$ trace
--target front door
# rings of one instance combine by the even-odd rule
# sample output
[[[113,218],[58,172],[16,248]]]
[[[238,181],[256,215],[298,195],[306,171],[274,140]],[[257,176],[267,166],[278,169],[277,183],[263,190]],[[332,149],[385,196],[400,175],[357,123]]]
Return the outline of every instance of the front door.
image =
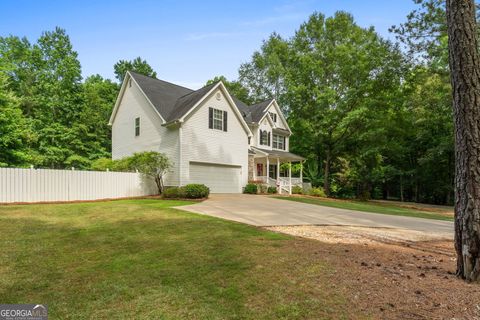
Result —
[[[263,164],[259,163],[258,162],[256,168],[257,172],[257,176],[261,176],[259,177],[263,176]]]
[[[277,165],[269,165],[269,177],[275,179],[277,178]]]

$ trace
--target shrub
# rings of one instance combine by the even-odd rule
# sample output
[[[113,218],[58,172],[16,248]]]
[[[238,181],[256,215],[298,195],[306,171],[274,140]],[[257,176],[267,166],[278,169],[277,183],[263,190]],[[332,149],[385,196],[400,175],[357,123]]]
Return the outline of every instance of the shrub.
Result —
[[[183,187],[182,187],[184,191],[186,199],[187,198],[192,199],[207,198],[208,196],[210,191],[208,187],[203,184],[189,184]]]
[[[302,194],[303,192],[303,188],[299,186],[295,185],[297,186],[293,186],[292,189],[292,194]]]
[[[94,160],[91,164],[90,169],[96,171],[101,171],[112,170],[114,165],[114,161],[110,158],[101,158]]]
[[[264,184],[260,184],[259,187],[259,191],[262,195],[263,194],[267,193],[268,187],[268,185]]]
[[[176,199],[181,198],[186,198],[185,192],[185,188],[183,187],[171,187],[165,189],[163,194],[164,198]]]
[[[277,193],[277,188],[272,186],[270,187],[268,187],[267,191],[269,194],[273,194]]]
[[[313,188],[311,189],[309,194],[312,196],[319,197],[326,197],[326,195],[323,189],[321,188]]]
[[[252,183],[248,183],[245,187],[243,192],[246,194],[257,194],[258,190],[258,189],[257,185]]]

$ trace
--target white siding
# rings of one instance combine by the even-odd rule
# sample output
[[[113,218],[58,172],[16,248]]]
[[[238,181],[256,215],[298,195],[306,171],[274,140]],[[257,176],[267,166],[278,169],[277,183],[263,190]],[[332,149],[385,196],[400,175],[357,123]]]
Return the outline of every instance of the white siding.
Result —
[[[0,168],[0,203],[25,202],[45,202],[87,200],[109,199],[141,196],[154,194],[158,193],[155,184],[151,181],[147,181],[139,173],[111,172],[83,171],[42,169],[32,169]]]
[[[160,117],[149,103],[133,80],[131,87],[126,87],[117,112],[112,125],[112,159],[118,159],[131,155],[135,152],[150,151],[156,151],[165,153],[175,165],[169,174],[165,177],[165,185],[169,186],[178,185],[178,166],[179,148],[178,129],[174,128],[168,128],[161,126],[162,122]],[[135,137],[135,118],[140,117],[140,135]]]
[[[272,103],[268,109],[267,111],[271,113],[273,113],[277,115],[277,121],[275,122],[275,126],[278,128],[284,129],[287,130],[287,129],[282,120],[281,117],[277,111],[277,110],[274,104]]]
[[[248,136],[240,121],[237,117],[222,91],[218,89],[209,96],[205,100],[186,120],[182,126],[182,160],[180,172],[182,176],[181,183],[186,184],[190,182],[190,162],[214,163],[219,164],[240,166],[241,186],[246,185],[248,178]],[[215,108],[228,112],[228,132],[213,129],[209,129],[208,125],[209,113],[208,114],[209,107]],[[215,96],[217,92],[221,92],[221,97],[218,101]]]

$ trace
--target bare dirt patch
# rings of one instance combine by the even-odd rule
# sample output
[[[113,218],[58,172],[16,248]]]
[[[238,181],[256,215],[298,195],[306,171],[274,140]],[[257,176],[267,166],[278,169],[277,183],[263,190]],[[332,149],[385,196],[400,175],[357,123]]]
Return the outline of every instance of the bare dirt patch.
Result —
[[[307,225],[305,226],[278,226],[268,227],[267,229],[296,236],[318,240],[323,242],[332,243],[357,244],[362,243],[392,243],[401,242],[405,243],[412,242],[434,240],[451,240],[453,235],[448,233],[444,234],[437,233],[433,234],[417,231],[404,229],[382,228],[377,228],[353,226],[323,226]]]
[[[320,241],[304,241],[306,253],[312,251],[336,269],[332,276],[337,290],[341,291],[351,302],[352,308],[368,314],[375,319],[480,319],[480,284],[466,283],[455,276],[456,259],[452,240],[424,240],[416,234],[398,239],[395,233],[384,233],[380,237],[369,231],[351,227],[328,227],[313,226],[309,227],[272,227],[267,229],[291,234],[305,238],[312,238]]]

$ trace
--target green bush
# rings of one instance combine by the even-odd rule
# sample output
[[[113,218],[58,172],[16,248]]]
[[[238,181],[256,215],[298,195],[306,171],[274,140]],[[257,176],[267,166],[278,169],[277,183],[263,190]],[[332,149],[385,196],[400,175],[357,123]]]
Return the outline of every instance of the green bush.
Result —
[[[259,191],[262,195],[263,194],[267,193],[268,187],[268,185],[264,184],[260,184],[259,187]]]
[[[101,158],[94,160],[91,164],[90,169],[96,171],[101,171],[112,170],[114,165],[114,161],[110,158]]]
[[[269,194],[273,194],[277,193],[277,188],[272,186],[268,187],[267,191]]]
[[[171,188],[166,188],[163,194],[164,199],[165,198],[176,199],[186,198],[185,192],[185,188],[183,187],[169,187]]]
[[[209,194],[210,191],[208,187],[203,184],[189,184],[183,187],[186,199],[187,198],[192,199],[207,198]]]
[[[292,189],[292,194],[302,194],[303,192],[303,188],[299,186],[295,185],[297,186],[293,186]]]
[[[319,197],[326,197],[326,195],[323,189],[324,188],[313,188],[311,189],[309,194],[312,196]]]
[[[258,188],[256,184],[250,183],[245,186],[243,193],[248,194],[257,194],[258,190]]]

